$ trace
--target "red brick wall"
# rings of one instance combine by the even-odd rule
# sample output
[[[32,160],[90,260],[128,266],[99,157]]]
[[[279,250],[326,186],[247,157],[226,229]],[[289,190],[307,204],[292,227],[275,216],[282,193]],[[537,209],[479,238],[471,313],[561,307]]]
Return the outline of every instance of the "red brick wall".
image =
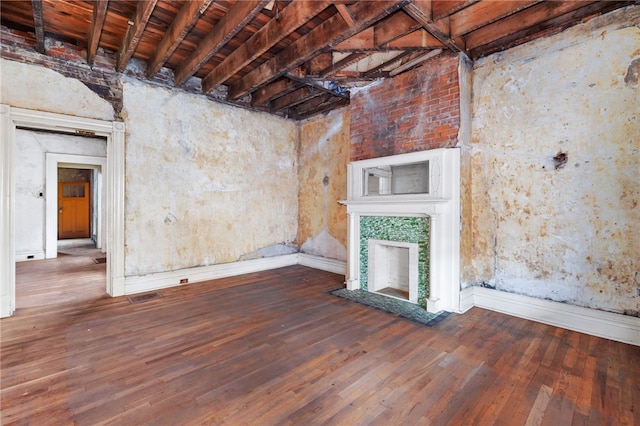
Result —
[[[351,116],[350,133],[350,157],[351,161],[445,147],[452,147],[456,145],[460,119],[459,85],[458,78],[458,55],[445,55],[434,59],[415,69],[383,81],[352,96],[350,107]]]

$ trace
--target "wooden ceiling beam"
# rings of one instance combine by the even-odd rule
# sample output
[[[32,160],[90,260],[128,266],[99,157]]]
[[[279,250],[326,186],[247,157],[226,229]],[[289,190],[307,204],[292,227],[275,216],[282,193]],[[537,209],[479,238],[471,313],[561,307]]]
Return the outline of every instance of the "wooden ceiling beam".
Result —
[[[284,95],[302,86],[302,84],[296,81],[286,78],[282,78],[275,81],[256,90],[252,95],[252,106],[258,106],[263,105],[279,96]]]
[[[481,0],[447,0],[445,1],[438,1],[432,2],[432,19],[435,20],[451,15]]]
[[[325,78],[344,69],[353,64],[368,56],[368,53],[357,52],[349,55],[326,68],[319,73],[319,78]]]
[[[374,46],[374,44],[368,41],[365,42],[363,39],[358,40],[359,35],[352,37],[339,45],[332,48],[332,51],[341,52],[358,52],[379,51],[381,52],[393,50],[412,49],[421,49],[426,48],[431,49],[444,47],[442,43],[421,27],[419,29],[408,34],[402,36],[380,46]],[[365,33],[365,30],[359,34]]]
[[[375,31],[373,26],[358,33],[344,41],[334,46],[331,50],[338,51],[350,51],[371,50],[375,50],[374,35]]]
[[[104,24],[108,5],[108,0],[97,0],[94,4],[92,17],[92,21],[88,36],[87,55],[87,65],[92,66],[95,58]]]
[[[402,11],[398,11],[381,22],[374,26],[374,36],[373,43],[378,48],[418,29],[421,28],[421,24],[418,23],[412,18]]]
[[[317,114],[343,106],[347,105],[351,102],[348,97],[344,98],[333,96],[330,94],[325,94],[311,99],[293,107],[290,109],[289,114],[294,119],[298,120],[310,117]]]
[[[364,30],[335,46],[332,50],[343,51],[347,51],[352,50],[356,51],[369,50],[384,50],[385,44],[414,31],[422,27],[415,20],[402,11],[398,11],[381,22],[371,27]]]
[[[385,45],[385,48],[390,50],[405,49],[420,49],[425,48],[430,49],[443,47],[442,43],[421,27],[420,29],[390,42]]]
[[[45,53],[45,39],[44,28],[43,5],[43,0],[32,0],[32,6],[34,26],[34,31],[36,39],[36,47],[37,51],[41,53]]]
[[[458,42],[453,40],[450,34],[449,19],[448,17],[442,18],[436,21],[432,20],[432,4],[431,0],[414,0],[409,4],[404,6],[404,10],[419,23],[426,30],[442,43],[446,47],[453,51],[465,53],[464,47]]]
[[[178,86],[182,85],[188,78],[192,76],[216,53],[225,45],[259,13],[270,0],[241,0],[233,4],[225,15],[216,23],[214,27],[202,40],[197,47],[191,54],[175,71],[174,84]]]
[[[389,76],[392,77],[408,70],[420,64],[425,61],[434,57],[442,53],[442,49],[434,49],[407,62],[394,69],[389,72]]]
[[[408,0],[390,0],[388,1],[361,1],[351,6],[348,11],[354,16],[355,25],[349,26],[338,13],[325,21],[284,49],[280,53],[247,74],[241,79],[230,86],[229,99],[237,99],[253,91],[258,87],[273,80],[299,65],[305,62],[322,50],[337,44],[392,13],[399,8],[407,4]]]
[[[415,51],[408,50],[400,53],[386,62],[377,66],[372,68],[364,73],[363,78],[373,78],[386,77],[389,75],[389,71],[384,71],[385,68],[387,68],[397,62],[401,61],[407,57],[415,54]]]
[[[147,68],[146,72],[147,78],[151,78],[163,65],[183,40],[202,14],[206,11],[212,0],[194,0],[185,2],[173,21],[165,33],[162,39],[147,62]]]
[[[337,92],[334,90],[329,89],[318,83],[312,79],[308,78],[304,78],[298,77],[290,73],[286,74],[287,78],[305,85],[313,87],[314,90],[327,93],[333,96],[344,97],[348,98],[349,96],[348,94]]]
[[[595,2],[575,1],[569,1],[567,2],[542,2],[527,9],[518,14],[510,16],[494,23],[475,30],[464,37],[466,45],[470,51],[476,49],[481,46],[503,39],[524,29],[530,28],[540,23],[588,5]]]
[[[288,94],[277,98],[270,103],[270,110],[273,112],[277,111],[294,106],[314,98],[321,95],[326,93],[318,91],[310,87],[305,86]]]
[[[516,1],[502,1],[498,2],[492,1],[487,1],[476,3],[456,13],[449,16],[449,20],[451,37],[457,37],[468,33],[476,29],[489,24],[516,13],[541,1],[542,0],[518,0]]]
[[[325,0],[320,1],[295,1],[290,4],[279,14],[279,18],[272,19],[218,65],[203,79],[202,86],[205,93],[213,90],[236,73],[290,34],[302,25],[310,20],[329,6],[332,2]]]
[[[614,1],[606,2],[597,1],[585,2],[583,1],[575,7],[562,7],[562,5],[557,5],[552,9],[548,10],[546,14],[540,14],[538,9],[534,14],[539,17],[538,21],[533,14],[521,24],[521,28],[489,43],[484,43],[476,47],[470,48],[471,57],[475,58],[506,49],[522,42],[539,37],[541,33],[546,35],[558,32],[589,16],[606,13],[619,7],[623,3]],[[531,8],[535,8],[544,7],[546,2],[544,2]],[[505,24],[510,25],[507,21]],[[528,10],[527,12],[534,13]]]
[[[353,17],[349,11],[349,10],[345,4],[336,4],[335,6],[339,13],[348,25],[355,25],[355,22]]]
[[[132,23],[128,27],[117,55],[116,64],[117,71],[122,72],[135,51],[145,29],[152,12],[156,5],[158,0],[146,0],[137,2],[137,7],[135,15],[132,19]]]

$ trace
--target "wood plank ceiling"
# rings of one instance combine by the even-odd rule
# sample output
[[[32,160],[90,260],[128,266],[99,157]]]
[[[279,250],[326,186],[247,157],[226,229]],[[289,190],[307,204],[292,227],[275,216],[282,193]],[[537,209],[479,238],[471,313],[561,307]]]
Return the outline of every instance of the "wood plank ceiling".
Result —
[[[348,104],[350,88],[376,79],[395,76],[447,51],[462,52],[473,59],[560,31],[578,22],[639,1],[439,0],[363,0],[359,1],[291,0],[102,0],[86,1],[64,0],[4,0],[0,7],[1,25],[35,34],[35,49],[46,54],[45,38],[68,42],[86,50],[86,62],[92,65],[99,47],[114,54],[116,69],[122,73],[135,57],[138,64],[146,64],[146,77],[150,79],[164,67],[172,71],[174,85],[178,87],[194,76],[201,81],[202,93],[220,100],[296,119],[301,119]]]

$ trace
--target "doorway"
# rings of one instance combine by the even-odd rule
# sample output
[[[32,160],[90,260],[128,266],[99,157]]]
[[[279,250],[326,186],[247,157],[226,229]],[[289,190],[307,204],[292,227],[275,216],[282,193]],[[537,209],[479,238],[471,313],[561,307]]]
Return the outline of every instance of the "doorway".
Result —
[[[0,227],[2,231],[0,238],[0,317],[11,316],[15,309],[16,260],[15,243],[15,201],[16,191],[15,170],[16,166],[15,153],[16,140],[15,135],[17,128],[45,130],[73,134],[87,134],[103,137],[107,140],[107,161],[104,169],[106,194],[105,222],[103,226],[105,230],[106,253],[110,260],[106,268],[106,292],[112,296],[124,295],[124,146],[124,123],[107,121],[17,108],[0,104],[0,161],[2,166],[0,174]],[[53,203],[47,203],[47,221],[57,221],[57,210],[50,212],[50,207]],[[57,253],[57,238],[54,234],[53,244]],[[57,195],[53,197],[57,208]],[[52,191],[57,192],[57,184]],[[48,185],[47,194],[51,190]]]
[[[106,253],[106,222],[105,218],[107,210],[106,194],[108,190],[106,186],[105,172],[107,165],[107,158],[83,155],[46,153],[46,199],[50,201],[46,205],[46,259],[57,258],[60,222],[60,199],[64,192],[60,192],[60,180],[74,181],[78,182],[84,180],[90,184],[92,199],[88,202],[93,206],[90,218],[90,235],[86,238],[91,238],[97,248]],[[68,188],[68,195],[80,195],[82,190]],[[68,234],[67,238],[83,238]],[[66,213],[63,206],[62,214]],[[60,170],[67,170],[65,173]]]
[[[91,188],[89,182],[58,182],[58,240],[79,239],[86,239],[91,237]]]

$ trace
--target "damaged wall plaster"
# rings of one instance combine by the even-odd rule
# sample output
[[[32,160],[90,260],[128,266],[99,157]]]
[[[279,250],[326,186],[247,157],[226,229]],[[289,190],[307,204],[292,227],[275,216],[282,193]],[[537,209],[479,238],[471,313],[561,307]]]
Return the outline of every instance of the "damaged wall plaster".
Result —
[[[269,246],[294,242],[297,231],[298,202],[297,197],[297,132],[295,123],[269,115],[256,113],[211,102],[207,99],[178,90],[170,90],[125,78],[123,115],[127,129],[126,160],[125,241],[125,274],[129,276],[230,262]]]
[[[299,172],[299,220],[298,238],[302,252],[340,260],[346,260],[346,245],[347,231],[346,208],[337,202],[346,199],[347,176],[346,171],[349,158],[349,112],[345,109],[340,109],[322,117],[308,120],[299,124],[299,137],[300,141],[299,154],[300,167]]]
[[[79,80],[68,78],[57,72],[44,67],[31,65],[8,60],[0,59],[0,92],[1,102],[16,107],[105,120],[114,120],[114,108],[110,103],[100,97]]]
[[[476,61],[473,78],[473,155],[472,159],[473,261],[477,281],[504,291],[614,312],[638,316],[640,301],[640,142],[640,86],[628,83],[629,70],[640,57],[640,8],[627,8],[600,17],[559,34]],[[553,158],[559,151],[567,154],[567,163],[556,170]]]

